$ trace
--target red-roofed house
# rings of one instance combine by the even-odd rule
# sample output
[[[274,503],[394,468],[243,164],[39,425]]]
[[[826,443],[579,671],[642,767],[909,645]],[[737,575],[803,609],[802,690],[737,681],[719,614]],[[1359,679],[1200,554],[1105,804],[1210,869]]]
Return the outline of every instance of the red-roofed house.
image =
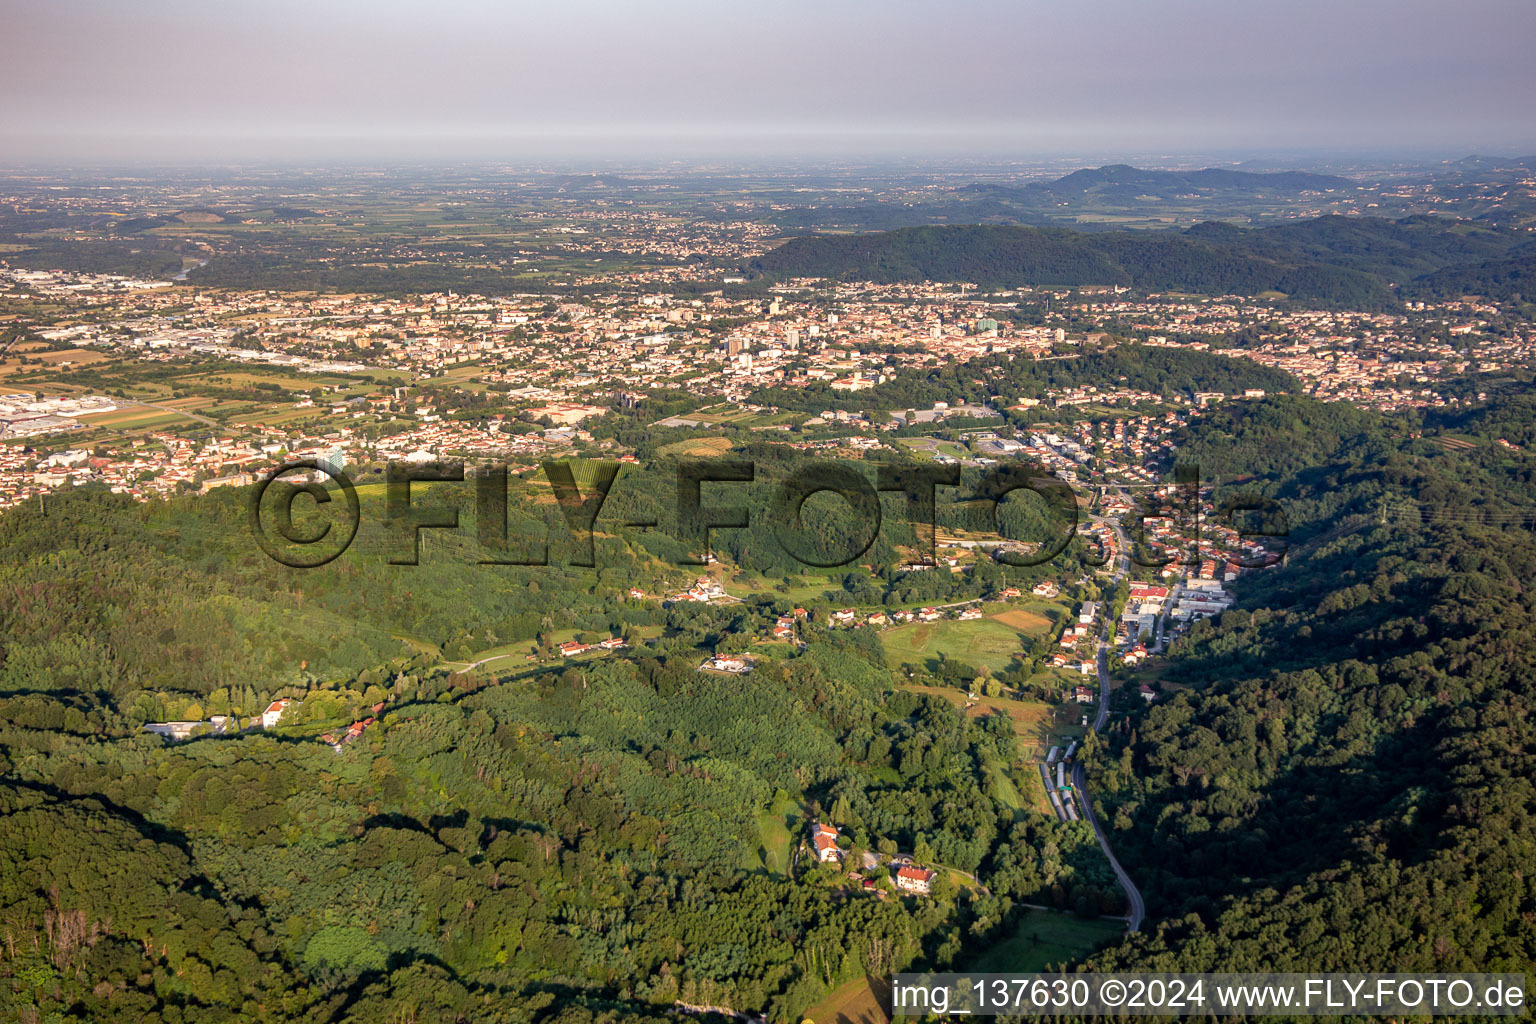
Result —
[[[825,863],[841,861],[842,854],[837,845],[838,831],[835,827],[821,823],[812,823],[812,840],[819,862]]]
[[[261,716],[261,727],[267,729],[276,726],[287,708],[299,702],[288,699],[280,699],[270,703]]]
[[[932,881],[936,873],[930,870],[908,866],[904,866],[899,868],[896,874],[896,884],[898,889],[919,894],[930,894],[932,885]]]

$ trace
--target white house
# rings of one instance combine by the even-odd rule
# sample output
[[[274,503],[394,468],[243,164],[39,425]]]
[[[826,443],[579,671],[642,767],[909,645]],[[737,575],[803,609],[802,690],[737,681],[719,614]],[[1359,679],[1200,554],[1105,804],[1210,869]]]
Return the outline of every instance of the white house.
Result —
[[[930,870],[908,866],[904,866],[899,868],[896,874],[896,884],[899,889],[910,892],[925,895],[931,893],[932,881],[936,873]]]
[[[260,717],[262,728],[268,729],[277,725],[285,711],[291,706],[300,703],[289,699],[280,699],[270,703]]]

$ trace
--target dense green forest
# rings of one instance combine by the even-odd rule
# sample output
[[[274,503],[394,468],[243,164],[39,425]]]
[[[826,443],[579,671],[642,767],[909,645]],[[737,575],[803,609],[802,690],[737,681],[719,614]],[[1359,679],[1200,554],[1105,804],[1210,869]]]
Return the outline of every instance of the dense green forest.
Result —
[[[1425,276],[1414,284],[1414,292],[1430,298],[1452,298],[1465,294],[1477,294],[1501,301],[1530,302],[1536,294],[1536,245],[1529,244],[1512,252],[1506,257],[1488,260],[1475,264],[1448,267]]]
[[[345,555],[322,567],[296,572],[264,555],[248,523],[250,493],[228,490],[145,505],[89,488],[60,494],[43,509],[31,504],[0,517],[0,544],[8,554],[0,582],[13,599],[0,606],[0,689],[58,689],[108,693],[131,704],[141,694],[169,690],[198,696],[221,690],[226,702],[209,713],[248,713],[284,685],[301,687],[425,650],[458,659],[497,645],[573,629],[608,636],[645,628],[664,632],[652,645],[664,651],[711,647],[726,635],[759,629],[793,606],[775,589],[733,606],[669,607],[628,597],[631,587],[660,597],[685,587],[697,576],[703,541],[677,526],[676,464],[664,462],[622,470],[584,541],[552,499],[542,469],[508,487],[506,544],[480,544],[476,482],[412,487],[413,508],[452,509],[462,525],[458,530],[423,529],[417,565],[389,564],[413,548],[409,536],[388,523],[384,484],[362,483],[358,536]],[[1034,578],[1038,571],[986,564],[970,579],[899,571],[919,543],[912,515],[900,491],[883,492],[880,518],[854,519],[843,500],[829,495],[806,502],[798,525],[777,519],[774,505],[786,478],[817,466],[765,446],[732,454],[758,468],[753,483],[702,485],[723,489],[704,504],[747,509],[749,527],[711,531],[712,548],[749,576],[780,579],[806,571],[780,537],[804,539],[825,563],[866,562],[877,571],[851,576],[837,563],[818,575],[830,597],[798,599],[813,608],[847,598],[852,587],[872,603],[906,604],[921,598],[956,600]],[[968,470],[959,487],[939,489],[936,519],[942,527],[991,530],[994,519],[1003,536],[1049,545],[1071,530],[1071,513],[1024,496],[1001,503],[985,500],[982,474]],[[855,468],[872,492],[878,473]],[[631,522],[656,522],[656,529],[626,529]],[[540,561],[546,565],[489,564]]]
[[[1227,410],[1197,444],[1203,461],[1226,455],[1295,513],[1288,565],[1241,588],[1241,606],[1195,629],[1162,674],[1168,699],[1130,712],[1090,753],[1101,811],[1158,924],[1094,959],[1097,966],[1168,970],[1530,970],[1536,961],[1536,887],[1528,867],[1536,858],[1536,734],[1531,717],[1536,650],[1530,582],[1536,567],[1536,466],[1487,444],[1456,455],[1431,442],[1441,429],[1502,434],[1511,417],[1530,429],[1528,395],[1513,404],[1425,417],[1423,437],[1399,432],[1403,424],[1342,407],[1288,400]]]
[[[131,246],[113,241],[77,241],[37,240],[18,235],[8,236],[0,231],[0,242],[9,246],[5,254],[6,262],[12,266],[37,270],[60,270],[81,273],[107,273],[151,279],[167,279],[182,269],[182,257],[174,251]]]
[[[272,563],[249,536],[244,496],[233,491],[141,505],[88,488],[0,517],[4,589],[17,598],[0,608],[0,997],[22,1014],[169,1020],[526,1020],[659,1013],[677,1002],[738,1007],[790,1021],[841,982],[914,964],[955,964],[1014,927],[1027,902],[1091,916],[1118,909],[1120,896],[1087,828],[1020,812],[1017,794],[1028,784],[1007,716],[963,717],[945,700],[897,690],[874,636],[827,633],[802,650],[786,647],[745,677],[700,674],[699,659],[734,638],[749,638],[794,605],[776,591],[731,606],[673,605],[630,599],[630,586],[663,592],[699,572],[670,562],[688,548],[665,530],[598,538],[592,570],[571,564],[582,545],[561,536],[559,510],[539,480],[518,480],[509,493],[509,548],[535,548],[549,527],[549,567],[486,566],[474,533],[473,485],[417,486],[412,503],[429,508],[459,499],[465,531],[427,531],[418,567],[386,564],[400,542],[380,525],[381,486],[363,485],[363,525],[352,551],[321,569],[297,572]],[[981,889],[945,878],[932,899],[876,899],[831,868],[785,864],[767,847],[799,840],[812,817],[836,821],[858,850],[897,849],[978,877]],[[796,598],[818,610],[835,601],[896,602],[955,596],[950,573],[896,573],[894,544],[915,539],[895,516],[881,539],[879,574],[825,573],[826,599]],[[283,696],[301,701],[276,729],[163,741],[140,731],[144,722],[253,715]],[[598,526],[665,514],[673,467],[647,467],[616,483]],[[719,531],[733,562],[783,573],[789,566],[766,533]],[[623,656],[564,664],[549,651],[551,635],[630,638]],[[476,670],[450,660],[529,637],[543,656]],[[764,517],[784,468],[765,465],[765,476],[733,497]],[[1029,575],[989,564],[964,590],[990,592]],[[367,716],[378,721],[338,752],[318,738]],[[834,541],[845,526],[828,510],[806,506],[807,523]],[[1027,507],[1009,503],[1003,525],[1038,527]],[[779,841],[763,830],[764,816],[782,815],[792,834]],[[976,514],[972,503],[944,502],[943,518]]]
[[[673,466],[661,463],[625,471],[598,521],[594,569],[577,567],[560,508],[537,473],[511,483],[509,545],[551,544],[549,567],[484,566],[469,485],[417,485],[412,502],[424,508],[460,500],[462,531],[425,530],[421,566],[387,565],[400,540],[380,524],[381,486],[363,485],[363,525],[353,550],[320,570],[287,571],[250,543],[243,495],[233,491],[140,505],[88,488],[1,517],[0,707],[0,998],[18,1019],[564,1021],[665,1018],[674,1004],[727,1006],[791,1022],[840,983],[909,967],[961,968],[1015,931],[1028,903],[1086,916],[1122,911],[1121,896],[1089,830],[1017,806],[1030,772],[1006,715],[962,716],[948,701],[899,687],[873,634],[823,631],[739,677],[699,673],[699,659],[793,607],[934,600],[956,585],[946,573],[901,574],[885,564],[916,538],[896,521],[872,549],[876,572],[826,571],[820,599],[769,589],[733,605],[680,607],[630,599],[627,588],[663,589],[698,572],[672,563],[689,545],[664,529],[627,532],[619,524],[665,513]],[[1217,408],[1182,435],[1180,455],[1225,489],[1263,489],[1292,515],[1289,563],[1239,583],[1240,607],[1195,628],[1156,672],[1163,700],[1130,708],[1084,748],[1101,817],[1149,905],[1149,926],[1085,960],[1099,967],[1210,969],[1529,970],[1533,960],[1536,740],[1530,721],[1536,467],[1495,440],[1531,441],[1532,395],[1516,393],[1479,408],[1386,416],[1287,396]],[[950,869],[932,899],[873,898],[836,868],[783,862],[770,850],[817,818],[841,825],[851,850],[903,850]],[[280,727],[165,742],[140,730],[144,722],[255,713],[277,696],[303,700]],[[719,531],[720,550],[754,579],[788,579],[788,562],[755,531]],[[550,635],[569,630],[633,640],[622,655],[566,663],[547,655]],[[760,452],[763,480],[711,498],[767,516],[781,468]],[[469,654],[530,638],[546,656],[466,669]],[[1042,508],[1005,504],[1005,526],[1025,534],[1050,527]],[[829,543],[857,535],[833,507],[806,509]],[[1032,575],[988,564],[963,585],[972,594]],[[317,737],[366,716],[374,722],[336,750]],[[961,499],[940,508],[941,522],[961,525],[976,509]],[[1088,358],[1145,360],[1155,376],[1162,355],[1137,350]],[[1468,450],[1435,443],[1440,433],[1483,440]]]
[[[794,239],[754,260],[747,269],[776,278],[819,277],[887,283],[906,281],[967,281],[984,287],[1043,286],[1127,286],[1141,290],[1253,295],[1277,291],[1311,303],[1334,303],[1360,309],[1381,308],[1394,302],[1383,282],[1360,272],[1320,263],[1269,259],[1173,232],[1079,232],[1072,229],[999,226],[912,227],[878,234],[810,236]]]
[[[1250,295],[1276,292],[1309,304],[1371,310],[1395,305],[1398,295],[1432,298],[1472,293],[1509,298],[1516,292],[1529,293],[1530,244],[1522,233],[1487,226],[1420,216],[1397,221],[1336,215],[1248,230],[1219,222],[1201,223],[1183,232],[1135,231],[1091,232],[1055,227],[964,225],[906,228],[871,234],[809,236],[792,239],[752,262],[748,269],[772,278],[819,277],[887,283],[906,281],[966,281],[985,287],[1042,286],[1127,286],[1138,290]]]
[[[770,673],[721,681],[671,659],[617,662],[427,697],[392,687],[398,702],[379,727],[341,753],[284,735],[201,739],[173,746],[129,734],[108,707],[73,719],[59,694],[6,697],[0,862],[9,944],[4,966],[12,1005],[151,1019],[388,1019],[531,1020],[556,1009],[621,1007],[631,1014],[680,1002],[751,1007],[788,1020],[841,980],[959,956],[966,937],[1000,928],[1013,898],[1066,900],[1110,888],[1089,862],[1091,838],[1045,821],[1016,826],[986,794],[984,767],[1012,759],[1008,729],[966,724],[944,701],[889,695],[868,660],[831,643]],[[973,870],[1001,847],[993,897],[949,890],[923,904],[848,897],[833,870],[749,871],[761,841],[756,820],[787,791],[817,793],[863,849],[879,837]]]

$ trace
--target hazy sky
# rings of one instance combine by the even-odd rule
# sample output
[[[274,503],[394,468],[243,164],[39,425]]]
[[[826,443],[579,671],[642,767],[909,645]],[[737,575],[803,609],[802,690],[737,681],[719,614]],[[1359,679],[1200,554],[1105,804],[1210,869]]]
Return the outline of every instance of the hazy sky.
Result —
[[[48,156],[192,158],[497,154],[683,153],[729,155],[773,152],[941,154],[967,151],[1046,156],[1060,153],[1341,151],[1379,149],[1451,155],[1536,152],[1536,0],[825,0],[773,0],[767,3],[592,0],[403,3],[398,0],[0,0],[0,163]]]

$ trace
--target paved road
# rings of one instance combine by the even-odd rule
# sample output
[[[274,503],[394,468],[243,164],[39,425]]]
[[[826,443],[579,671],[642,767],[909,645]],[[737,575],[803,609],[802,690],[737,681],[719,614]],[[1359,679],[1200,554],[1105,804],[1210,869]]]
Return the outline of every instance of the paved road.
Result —
[[[1091,795],[1088,790],[1082,760],[1077,760],[1072,769],[1073,783],[1079,798],[1078,803],[1084,819],[1089,823],[1126,896],[1129,908],[1128,931],[1137,931],[1145,917],[1145,903],[1139,891],[1113,852],[1103,828],[1093,811]],[[1101,641],[1098,656],[1098,666],[1101,689],[1099,710],[1094,723],[1095,733],[1101,730],[1107,718],[1109,697],[1108,644]]]
[[[1126,896],[1130,912],[1127,919],[1129,931],[1138,931],[1145,916],[1145,903],[1139,891],[1116,857],[1109,843],[1105,832],[1093,811],[1091,795],[1088,790],[1082,761],[1078,760],[1073,766],[1072,775],[1083,817],[1090,825]],[[1109,715],[1110,681],[1108,667],[1110,630],[1113,625],[1106,616],[1101,632],[1097,655],[1097,664],[1100,687],[1098,711],[1093,724],[1094,733],[1101,733]],[[1116,520],[1098,519],[1115,530],[1119,547],[1119,565],[1115,579],[1117,583],[1128,575],[1130,570],[1130,552],[1129,539]]]
[[[1156,639],[1155,646],[1148,648],[1149,653],[1156,654],[1161,653],[1165,645],[1165,641],[1168,616],[1179,594],[1179,585],[1176,579],[1169,588],[1169,593],[1164,601],[1163,608],[1156,621],[1154,635]]]

